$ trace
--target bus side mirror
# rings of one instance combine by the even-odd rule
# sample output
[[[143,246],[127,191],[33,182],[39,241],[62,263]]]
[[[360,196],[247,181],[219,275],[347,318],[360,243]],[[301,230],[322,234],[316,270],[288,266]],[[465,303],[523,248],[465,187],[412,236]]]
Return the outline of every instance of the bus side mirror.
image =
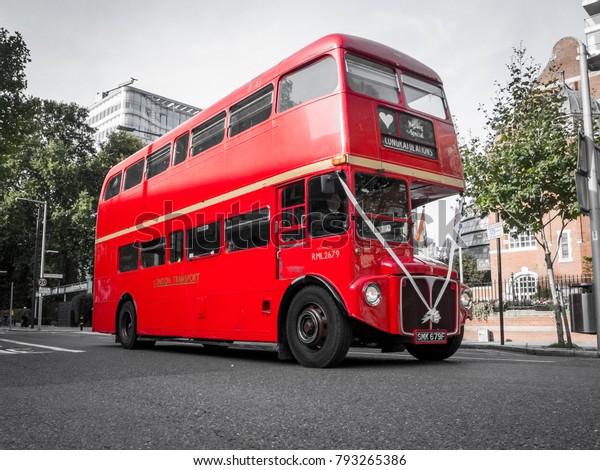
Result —
[[[320,179],[321,188],[321,192],[324,194],[334,194],[335,192],[334,177],[333,175],[322,175]]]

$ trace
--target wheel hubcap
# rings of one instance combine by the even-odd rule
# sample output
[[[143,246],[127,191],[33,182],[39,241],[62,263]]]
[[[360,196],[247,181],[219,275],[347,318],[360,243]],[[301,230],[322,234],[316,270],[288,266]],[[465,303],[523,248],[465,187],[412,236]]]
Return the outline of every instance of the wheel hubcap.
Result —
[[[132,324],[132,318],[130,313],[129,312],[125,312],[122,319],[121,334],[122,338],[126,340],[130,337],[131,328]]]
[[[326,336],[327,330],[327,320],[321,308],[317,305],[307,305],[302,311],[298,317],[297,324],[297,335],[301,342],[310,347],[317,348],[322,344]]]

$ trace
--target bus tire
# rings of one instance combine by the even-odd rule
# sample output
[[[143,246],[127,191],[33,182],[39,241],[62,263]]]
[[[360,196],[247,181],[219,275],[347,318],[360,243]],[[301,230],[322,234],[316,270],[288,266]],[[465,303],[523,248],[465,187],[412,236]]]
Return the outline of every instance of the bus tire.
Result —
[[[323,288],[316,286],[309,286],[304,288],[295,296],[290,305],[286,322],[286,334],[291,351],[295,359],[302,365],[306,367],[324,368],[337,366],[346,356],[352,340],[352,330],[349,320],[342,312],[338,305]]]
[[[137,329],[137,319],[134,305],[132,301],[128,300],[122,304],[119,310],[117,335],[121,346],[126,349],[137,349],[142,347],[142,343],[138,340]]]
[[[462,342],[464,331],[464,326],[459,335],[451,337],[445,345],[425,345],[405,344],[406,350],[414,357],[423,361],[441,361],[450,357],[458,350]]]

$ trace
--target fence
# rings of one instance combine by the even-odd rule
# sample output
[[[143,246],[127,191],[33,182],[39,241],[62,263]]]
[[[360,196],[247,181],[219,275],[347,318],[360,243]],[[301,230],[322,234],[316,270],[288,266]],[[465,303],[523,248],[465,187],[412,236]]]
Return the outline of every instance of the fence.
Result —
[[[503,300],[506,309],[552,309],[552,299],[549,281],[547,277],[539,277],[533,274],[513,276],[502,281]],[[563,296],[565,305],[569,305],[569,300],[572,289],[582,284],[592,284],[592,279],[588,276],[555,276],[555,282],[559,295]],[[490,283],[470,285],[473,295],[474,302],[490,302],[494,307],[498,305],[499,296],[498,281]]]

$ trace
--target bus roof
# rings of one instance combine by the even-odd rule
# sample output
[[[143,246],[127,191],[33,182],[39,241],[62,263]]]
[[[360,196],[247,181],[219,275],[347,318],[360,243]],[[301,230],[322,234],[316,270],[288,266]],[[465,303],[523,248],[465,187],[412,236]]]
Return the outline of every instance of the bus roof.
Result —
[[[208,107],[185,122],[170,131],[113,167],[107,176],[106,181],[111,176],[127,167],[141,156],[145,156],[173,141],[176,136],[183,132],[183,128],[187,129],[224,110],[228,109],[230,105],[249,95],[282,74],[292,70],[306,62],[318,57],[330,51],[340,48],[367,55],[395,66],[401,70],[412,72],[441,85],[441,78],[434,70],[408,55],[383,44],[367,39],[345,34],[330,34],[319,39],[301,49]]]

